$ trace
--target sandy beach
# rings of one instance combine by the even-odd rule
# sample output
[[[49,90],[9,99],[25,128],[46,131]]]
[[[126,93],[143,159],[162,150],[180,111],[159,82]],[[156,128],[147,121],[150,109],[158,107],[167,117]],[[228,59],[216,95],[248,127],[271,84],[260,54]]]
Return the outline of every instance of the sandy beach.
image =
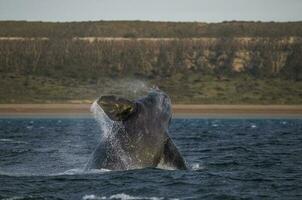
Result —
[[[280,118],[285,117],[302,118],[302,105],[192,105],[174,104],[173,107],[173,117],[177,118],[180,117],[188,117],[197,118],[201,117],[205,118],[220,117],[255,117],[253,118],[262,117]],[[91,116],[90,109],[90,104],[0,104],[0,116],[59,116],[75,117],[80,116]]]

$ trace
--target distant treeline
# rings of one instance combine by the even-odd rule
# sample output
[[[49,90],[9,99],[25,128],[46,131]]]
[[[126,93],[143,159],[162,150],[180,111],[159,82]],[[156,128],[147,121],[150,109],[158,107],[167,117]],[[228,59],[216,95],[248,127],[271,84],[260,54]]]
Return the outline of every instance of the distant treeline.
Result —
[[[0,21],[0,37],[37,37],[60,38],[83,37],[127,37],[129,38],[144,37],[160,38],[165,37],[181,38],[204,37],[274,37],[297,36],[302,36],[302,22],[246,22],[236,21],[217,23],[182,22],[160,22],[138,21],[105,21],[83,22],[66,22],[62,23],[54,22],[37,22],[15,21]]]
[[[230,38],[224,38],[212,40],[195,40],[187,39],[163,41],[159,40],[142,41],[132,40],[96,41],[92,42],[68,39],[36,40],[16,40],[12,41],[4,40],[0,40],[0,73],[11,73],[23,75],[32,75],[54,77],[68,77],[78,79],[86,80],[90,79],[95,80],[102,76],[117,77],[130,76],[132,75],[151,79],[172,77],[181,74],[186,75],[197,74],[201,77],[207,75],[218,77],[230,77],[234,75],[245,73],[257,78],[274,77],[279,77],[294,80],[302,80],[302,72],[301,68],[302,58],[302,50],[301,39],[294,42],[282,39],[255,39],[255,41],[242,41]]]

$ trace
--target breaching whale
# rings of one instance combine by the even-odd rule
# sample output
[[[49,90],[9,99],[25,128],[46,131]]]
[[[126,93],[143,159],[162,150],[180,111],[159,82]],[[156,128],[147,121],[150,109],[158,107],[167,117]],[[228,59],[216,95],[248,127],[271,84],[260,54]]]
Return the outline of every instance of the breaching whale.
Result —
[[[148,95],[133,101],[124,98],[113,96],[102,96],[95,102],[111,122],[111,128],[104,138],[101,140],[87,165],[86,169],[99,169],[122,170],[144,168],[149,167],[171,169],[187,169],[186,163],[176,146],[173,142],[168,133],[168,127],[171,121],[172,112],[170,99],[166,93],[158,89],[152,89]]]

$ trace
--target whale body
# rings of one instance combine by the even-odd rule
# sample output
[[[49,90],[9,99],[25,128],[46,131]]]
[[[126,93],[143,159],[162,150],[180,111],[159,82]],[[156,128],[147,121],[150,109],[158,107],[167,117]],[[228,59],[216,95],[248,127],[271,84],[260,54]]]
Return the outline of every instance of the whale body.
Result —
[[[168,128],[171,121],[172,112],[170,99],[167,94],[160,90],[156,89],[149,92],[147,96],[141,98],[133,101],[124,98],[113,96],[102,96],[95,102],[101,109],[112,123],[109,133],[101,140],[93,154],[86,168],[89,169],[98,169],[123,170],[143,168],[149,167],[171,169],[187,169],[186,163],[178,149],[170,137],[168,132]]]

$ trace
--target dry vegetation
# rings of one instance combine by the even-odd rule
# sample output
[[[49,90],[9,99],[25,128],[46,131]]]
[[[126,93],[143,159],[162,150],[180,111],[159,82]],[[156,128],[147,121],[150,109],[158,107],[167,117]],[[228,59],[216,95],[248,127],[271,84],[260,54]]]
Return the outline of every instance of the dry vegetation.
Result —
[[[194,23],[127,22],[94,22],[72,23],[0,22],[0,103],[63,102],[75,102],[88,101],[103,93],[112,93],[125,95],[125,91],[130,91],[135,84],[123,84],[122,80],[127,79],[127,83],[139,80],[149,86],[156,84],[165,90],[172,96],[172,100],[177,103],[256,104],[302,104],[302,72],[301,68],[302,56],[302,23],[263,23],[239,22],[212,24]]]

